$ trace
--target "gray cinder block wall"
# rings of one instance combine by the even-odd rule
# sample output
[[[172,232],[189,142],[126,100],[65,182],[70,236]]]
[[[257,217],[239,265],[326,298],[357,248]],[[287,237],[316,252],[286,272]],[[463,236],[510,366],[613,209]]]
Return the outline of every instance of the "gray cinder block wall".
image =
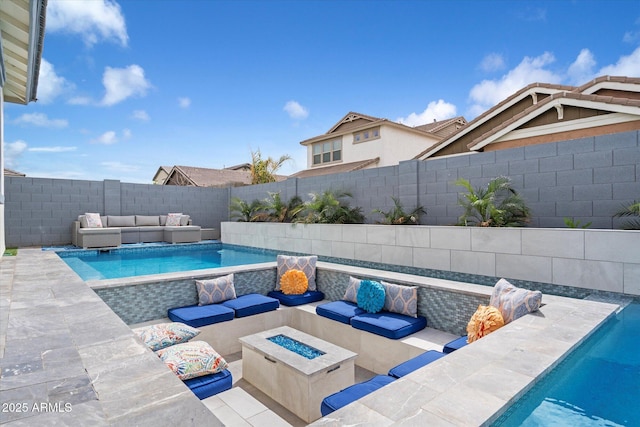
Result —
[[[511,177],[514,186],[523,196],[532,210],[531,227],[565,227],[564,218],[569,217],[582,223],[592,222],[591,228],[617,229],[624,219],[611,218],[616,210],[640,198],[640,131],[628,132],[490,152],[472,153],[423,161],[406,161],[398,165],[302,179],[292,178],[278,183],[226,188],[205,188],[121,183],[116,180],[92,181],[15,177],[5,177],[5,226],[7,247],[64,244],[69,243],[71,222],[81,213],[96,212],[115,215],[147,214],[152,215],[178,211],[190,214],[194,223],[209,228],[220,228],[220,222],[229,220],[229,202],[233,196],[248,201],[267,198],[269,192],[280,192],[284,202],[296,195],[307,201],[310,193],[320,193],[328,189],[347,191],[353,195],[350,204],[361,208],[370,224],[382,218],[370,212],[374,209],[389,210],[393,208],[392,196],[398,198],[407,212],[421,204],[428,212],[420,221],[426,225],[454,225],[462,211],[457,201],[463,189],[453,184],[459,177],[469,179],[474,187],[486,185],[492,178],[501,175]]]

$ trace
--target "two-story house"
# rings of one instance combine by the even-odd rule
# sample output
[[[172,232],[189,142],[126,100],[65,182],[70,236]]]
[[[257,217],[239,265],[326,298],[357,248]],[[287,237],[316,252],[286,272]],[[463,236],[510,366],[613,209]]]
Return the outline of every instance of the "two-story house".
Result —
[[[307,168],[291,176],[296,177],[305,177],[346,172],[362,169],[395,165],[401,161],[410,159],[447,137],[467,123],[463,116],[415,127],[411,127],[382,118],[378,118],[350,111],[326,133],[300,142],[300,144],[307,147]]]

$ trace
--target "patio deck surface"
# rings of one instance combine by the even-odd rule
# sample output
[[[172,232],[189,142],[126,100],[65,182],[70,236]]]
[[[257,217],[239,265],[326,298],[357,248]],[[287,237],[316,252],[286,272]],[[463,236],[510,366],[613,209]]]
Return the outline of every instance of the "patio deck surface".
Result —
[[[4,257],[0,265],[0,400],[7,410],[0,413],[0,423],[12,425],[182,425],[293,425],[241,387],[201,402],[149,351],[136,339],[131,330],[55,253],[43,251],[39,248],[24,248],[14,257]],[[339,425],[361,423],[373,425],[415,424],[460,425],[484,425],[525,391],[618,309],[618,305],[544,295],[540,312],[525,316],[477,342],[453,353],[314,423],[314,425]]]

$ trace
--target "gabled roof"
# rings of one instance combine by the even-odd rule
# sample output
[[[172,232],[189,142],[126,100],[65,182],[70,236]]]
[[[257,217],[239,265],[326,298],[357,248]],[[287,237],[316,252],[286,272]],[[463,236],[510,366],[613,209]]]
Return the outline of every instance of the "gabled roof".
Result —
[[[470,150],[478,150],[488,145],[554,107],[560,110],[563,105],[602,110],[613,113],[630,114],[640,119],[640,112],[636,103],[638,96],[631,98],[621,97],[621,92],[637,93],[640,89],[640,79],[636,78],[603,76],[579,87],[540,83],[533,83],[521,89],[482,114],[464,126],[457,132],[446,138],[419,154],[415,159],[425,159],[462,140],[473,131],[488,123],[531,96],[532,105],[521,111],[515,111],[513,115],[494,125],[465,145]],[[555,130],[553,126],[540,126],[539,130],[550,133],[558,131],[563,125],[558,124]],[[579,126],[580,122],[573,120],[566,120],[564,124],[571,123]],[[617,121],[627,121],[631,118],[618,116]],[[606,96],[596,94],[602,91]]]
[[[383,125],[388,126],[429,137],[438,140],[442,139],[442,137],[430,132],[420,129],[417,127],[412,127],[382,118],[370,116],[355,112],[349,112],[332,127],[327,133],[301,141],[300,144],[305,146],[332,138],[356,132],[376,126]]]
[[[4,100],[11,103],[26,104],[36,99],[38,80],[44,40],[46,9],[47,0],[0,0],[0,33],[2,44],[0,51],[0,84],[3,88]]]
[[[330,166],[313,168],[304,170],[291,175],[291,177],[300,178],[304,178],[323,175],[350,172],[362,169],[379,162],[380,158],[376,156],[376,158],[353,162],[347,163],[343,163]]]
[[[206,187],[221,187],[234,186],[251,185],[251,172],[246,170],[220,169],[216,169],[186,166],[173,166],[163,185],[176,185]],[[286,180],[287,176],[276,175],[276,181]]]
[[[25,177],[26,175],[26,174],[10,169],[4,168],[4,175],[6,176]]]
[[[447,137],[455,133],[467,123],[466,119],[462,116],[452,118],[439,121],[435,121],[435,120],[431,123],[415,126],[415,129],[421,130],[435,134],[442,137]]]

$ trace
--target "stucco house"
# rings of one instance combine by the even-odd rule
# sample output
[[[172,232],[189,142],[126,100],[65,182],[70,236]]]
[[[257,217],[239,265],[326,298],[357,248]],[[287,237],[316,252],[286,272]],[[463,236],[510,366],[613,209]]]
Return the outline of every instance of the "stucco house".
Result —
[[[39,72],[43,48],[47,0],[13,0],[9,1],[1,0],[0,5],[0,259],[6,248],[5,241],[5,218],[4,147],[4,102],[21,104],[25,105],[36,100]]]
[[[462,127],[455,133],[421,152],[415,159],[424,160],[428,158],[477,151],[490,151],[631,131],[640,129],[640,78],[608,76],[601,76],[579,87],[539,83],[530,84],[515,93]]]
[[[307,147],[307,168],[291,176],[296,177],[306,177],[345,172],[368,168],[396,165],[401,161],[411,159],[417,154],[439,142],[465,124],[466,120],[462,116],[421,126],[411,127],[382,118],[374,117],[354,112],[349,112],[324,134],[300,142],[300,144]]]

